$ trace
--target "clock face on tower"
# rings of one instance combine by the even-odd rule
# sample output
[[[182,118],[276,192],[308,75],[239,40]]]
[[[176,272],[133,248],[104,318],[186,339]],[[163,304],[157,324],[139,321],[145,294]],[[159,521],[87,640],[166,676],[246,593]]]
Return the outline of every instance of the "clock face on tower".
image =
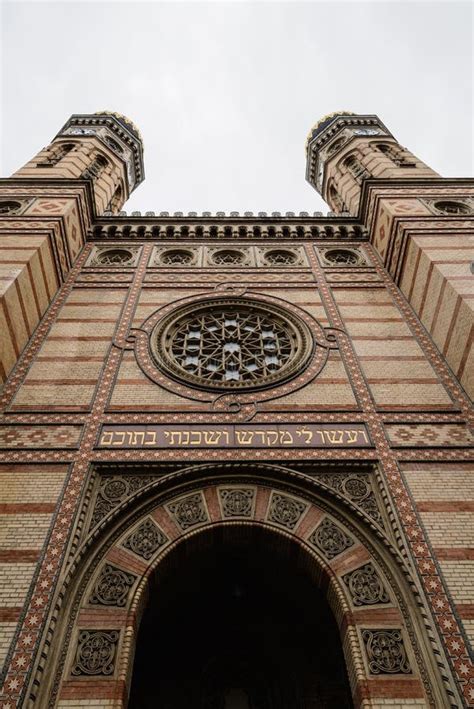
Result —
[[[362,136],[367,135],[367,136],[380,135],[381,131],[377,129],[365,128],[361,128],[359,129],[355,129],[353,132],[354,135],[358,135]]]

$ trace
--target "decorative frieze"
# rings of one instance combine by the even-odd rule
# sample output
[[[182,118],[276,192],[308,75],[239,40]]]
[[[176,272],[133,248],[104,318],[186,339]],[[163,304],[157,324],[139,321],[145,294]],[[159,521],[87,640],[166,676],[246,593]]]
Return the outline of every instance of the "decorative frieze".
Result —
[[[351,596],[352,603],[356,606],[383,604],[390,603],[390,598],[379,575],[373,564],[369,563],[343,576],[343,580]]]
[[[92,594],[89,601],[92,604],[121,607],[126,605],[130,588],[132,587],[137,578],[135,575],[115,567],[110,564],[106,564],[101,571],[98,578],[95,583]]]
[[[79,634],[72,674],[76,676],[85,675],[91,676],[104,675],[108,676],[114,673],[115,666],[115,662],[120,634],[118,630],[101,630],[91,629],[89,630],[81,630]]]
[[[367,657],[370,674],[376,675],[387,674],[411,674],[412,672],[408,659],[402,635],[401,630],[397,629],[364,629],[362,632],[362,637]]]
[[[339,527],[329,518],[324,518],[318,527],[312,533],[309,538],[309,542],[321,551],[328,560],[330,560],[342,553],[347,549],[354,545],[354,541]]]
[[[158,526],[152,519],[147,518],[127,537],[123,543],[124,547],[141,557],[147,561],[164,545],[169,541],[166,536]]]

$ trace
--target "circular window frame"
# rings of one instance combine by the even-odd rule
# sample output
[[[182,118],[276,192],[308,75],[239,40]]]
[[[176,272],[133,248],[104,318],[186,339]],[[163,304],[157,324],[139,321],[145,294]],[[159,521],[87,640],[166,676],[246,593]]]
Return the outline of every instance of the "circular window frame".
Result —
[[[216,393],[247,392],[267,389],[283,384],[305,370],[311,359],[315,346],[310,327],[304,321],[293,314],[275,305],[258,301],[246,296],[242,297],[217,297],[211,300],[198,303],[194,302],[177,308],[155,325],[150,334],[149,342],[151,355],[157,367],[166,375],[182,384],[201,390]],[[174,336],[186,325],[186,321],[213,311],[226,311],[230,313],[243,309],[265,317],[273,318],[290,333],[289,338],[293,340],[294,352],[283,366],[272,374],[268,375],[261,381],[247,381],[211,382],[205,378],[186,371],[173,357],[171,350]]]
[[[212,251],[209,255],[212,265],[219,267],[239,267],[245,264],[247,260],[247,254],[240,249],[232,247],[227,248],[222,248]],[[237,261],[229,262],[218,262],[216,259],[220,253],[232,253],[238,255],[239,259]]]
[[[324,262],[324,265],[333,268],[352,268],[366,265],[366,263],[363,254],[358,250],[349,248],[345,246],[338,247],[334,246],[321,251]],[[354,263],[337,263],[328,258],[328,255],[335,252],[345,252],[354,257],[355,261]]]
[[[157,260],[159,264],[165,267],[186,267],[191,265],[195,262],[196,258],[196,254],[189,249],[184,248],[180,247],[172,247],[164,249],[157,254]],[[171,253],[179,253],[186,254],[190,258],[185,262],[169,262],[165,261],[166,254],[170,254]]]
[[[440,215],[450,217],[458,217],[467,216],[472,214],[472,210],[469,205],[464,202],[453,199],[444,199],[442,200],[438,200],[433,203],[433,207]],[[450,212],[441,206],[439,205],[453,205],[461,209],[461,211],[455,212]]]
[[[120,246],[116,247],[111,247],[98,251],[94,256],[93,260],[93,264],[98,266],[116,268],[129,267],[134,265],[135,259],[135,253],[130,249],[124,246]],[[127,262],[117,263],[103,263],[101,258],[111,251],[120,252],[125,252],[129,254]]]
[[[22,202],[15,200],[5,199],[0,201],[0,216],[15,216],[19,213],[23,206]],[[7,211],[3,211],[1,210],[7,206]]]
[[[298,255],[293,251],[289,249],[281,248],[273,248],[266,251],[264,255],[265,265],[272,267],[278,268],[285,267],[293,267],[298,265],[299,260]],[[276,253],[283,254],[288,254],[292,260],[288,263],[281,262],[279,263],[272,262],[269,258],[271,255]]]

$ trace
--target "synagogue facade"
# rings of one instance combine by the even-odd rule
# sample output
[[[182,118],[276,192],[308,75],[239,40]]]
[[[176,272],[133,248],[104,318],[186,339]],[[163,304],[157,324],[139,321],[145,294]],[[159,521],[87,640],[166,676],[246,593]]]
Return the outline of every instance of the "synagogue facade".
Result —
[[[46,148],[0,185],[0,655],[4,665],[0,708],[225,709],[455,708],[474,706],[472,643],[474,635],[474,466],[472,453],[474,180],[442,177],[400,144],[377,116],[340,112],[323,118],[308,135],[306,178],[330,206],[330,213],[131,213],[121,211],[129,195],[144,179],[143,143],[137,127],[120,114],[73,115]]]

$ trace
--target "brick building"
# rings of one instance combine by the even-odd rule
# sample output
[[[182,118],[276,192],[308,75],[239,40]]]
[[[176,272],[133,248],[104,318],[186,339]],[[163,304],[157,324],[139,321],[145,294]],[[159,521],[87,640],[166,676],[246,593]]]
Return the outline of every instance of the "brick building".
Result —
[[[0,308],[2,408],[0,431],[0,647],[5,666],[0,707],[215,709],[303,709],[357,707],[462,707],[474,702],[470,645],[474,631],[473,462],[468,420],[473,389],[473,284],[474,181],[443,178],[402,147],[377,117],[338,112],[315,125],[307,140],[307,179],[334,210],[328,214],[127,214],[119,210],[144,177],[142,141],[136,126],[119,114],[73,115],[50,145],[0,185]]]

